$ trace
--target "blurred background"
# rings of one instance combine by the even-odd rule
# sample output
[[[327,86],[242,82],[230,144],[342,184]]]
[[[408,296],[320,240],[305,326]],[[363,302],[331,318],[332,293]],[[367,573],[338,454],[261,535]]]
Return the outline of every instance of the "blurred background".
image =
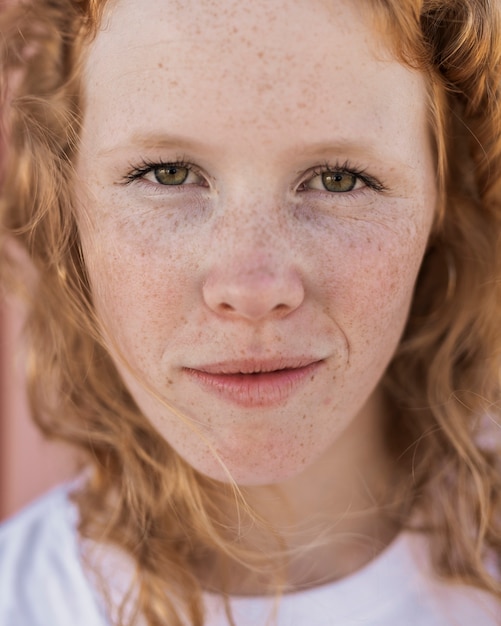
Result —
[[[21,334],[23,319],[23,311],[19,302],[0,296],[0,520],[5,519],[52,486],[74,475],[74,462],[72,453],[58,444],[45,442],[30,420],[23,375],[23,360]],[[1,11],[17,0],[0,0]],[[0,141],[0,168],[4,152]]]

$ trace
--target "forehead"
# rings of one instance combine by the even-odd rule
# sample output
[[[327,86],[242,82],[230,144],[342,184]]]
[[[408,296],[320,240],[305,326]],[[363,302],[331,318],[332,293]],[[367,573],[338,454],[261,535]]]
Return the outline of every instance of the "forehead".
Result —
[[[272,2],[265,0],[140,0],[118,0],[110,5],[97,38],[90,46],[85,69],[84,80],[88,111],[100,113],[93,118],[95,135],[114,138],[132,130],[130,125],[123,125],[125,116],[139,132],[167,123],[171,126],[183,125],[190,116],[190,132],[201,136],[209,130],[214,134],[233,128],[252,137],[257,130],[266,131],[271,142],[276,139],[275,135],[293,126],[299,135],[327,123],[333,133],[350,134],[360,119],[371,122],[365,132],[380,132],[382,125],[396,135],[412,114],[419,122],[424,114],[425,90],[422,77],[393,59],[382,37],[371,25],[367,3],[350,0],[292,0]]]

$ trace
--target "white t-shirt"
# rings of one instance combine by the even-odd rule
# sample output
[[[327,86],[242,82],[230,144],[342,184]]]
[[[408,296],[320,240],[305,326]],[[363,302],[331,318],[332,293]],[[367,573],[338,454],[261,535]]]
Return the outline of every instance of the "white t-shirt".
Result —
[[[501,626],[501,607],[489,596],[465,586],[455,586],[434,580],[426,564],[426,543],[423,538],[403,533],[379,556],[365,567],[345,579],[306,591],[286,595],[281,599],[276,614],[274,598],[232,598],[232,609],[237,626],[361,626]],[[69,486],[64,486],[49,493],[0,528],[0,626],[111,626],[104,609],[104,603],[82,564],[76,528],[77,510],[68,498]],[[223,605],[218,595],[206,594],[207,626],[227,626]],[[118,579],[109,581],[112,588],[125,573],[118,569],[110,556],[110,576]],[[106,555],[106,548],[99,548],[101,554]]]

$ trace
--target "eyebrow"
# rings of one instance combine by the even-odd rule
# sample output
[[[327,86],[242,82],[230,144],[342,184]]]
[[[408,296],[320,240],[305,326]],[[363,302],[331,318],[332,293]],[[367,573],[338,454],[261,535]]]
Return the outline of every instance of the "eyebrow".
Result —
[[[135,133],[128,137],[123,143],[115,144],[98,151],[96,156],[108,156],[117,152],[121,152],[132,149],[137,150],[150,150],[175,149],[193,150],[195,147],[199,149],[202,147],[209,148],[201,142],[191,140],[183,136],[173,135],[160,135],[157,133],[142,133]]]
[[[360,157],[372,159],[382,159],[386,162],[390,161],[395,163],[402,164],[402,162],[395,153],[387,150],[383,152],[380,144],[375,140],[373,141],[364,139],[355,141],[341,138],[337,139],[311,143],[303,145],[298,145],[298,151],[300,151],[306,156],[319,156],[323,155],[327,156],[337,152],[341,153],[347,157],[351,157],[356,158]]]

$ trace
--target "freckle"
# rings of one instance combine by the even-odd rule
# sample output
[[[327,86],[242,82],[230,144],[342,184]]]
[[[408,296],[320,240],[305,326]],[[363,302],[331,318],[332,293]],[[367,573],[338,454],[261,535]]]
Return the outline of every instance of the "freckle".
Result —
[[[158,64],[158,68],[163,69],[164,66],[162,62],[159,62]]]

